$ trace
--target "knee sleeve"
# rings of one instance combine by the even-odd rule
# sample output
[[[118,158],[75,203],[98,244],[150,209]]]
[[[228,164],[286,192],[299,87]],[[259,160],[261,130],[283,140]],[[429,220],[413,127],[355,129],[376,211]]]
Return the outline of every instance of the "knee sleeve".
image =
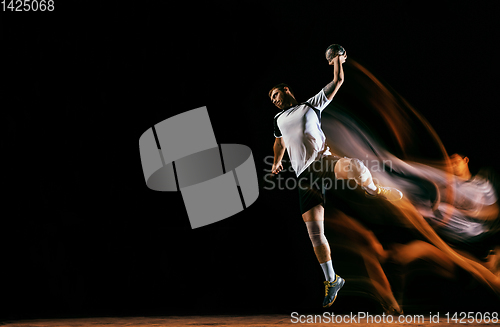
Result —
[[[326,244],[327,240],[324,234],[324,221],[307,221],[309,222],[305,222],[308,232],[310,238],[314,248],[322,244]]]
[[[351,159],[350,161],[348,173],[348,177],[349,179],[353,179],[359,184],[362,186],[366,184],[366,182],[370,180],[371,176],[372,177],[370,172],[366,167],[361,160],[357,159]]]

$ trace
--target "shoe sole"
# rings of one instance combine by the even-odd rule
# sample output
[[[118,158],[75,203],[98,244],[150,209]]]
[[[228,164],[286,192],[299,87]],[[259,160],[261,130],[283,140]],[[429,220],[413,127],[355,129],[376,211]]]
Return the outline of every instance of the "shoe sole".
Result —
[[[376,195],[372,195],[365,191],[365,197],[366,197],[370,199],[381,199],[385,200],[389,202],[396,202],[402,200],[402,198],[405,196],[402,194],[402,192],[400,197],[393,199],[388,199],[387,197],[383,196]]]
[[[323,308],[327,308],[331,306],[335,301],[337,297],[338,293],[343,286],[344,286],[345,282],[345,281],[346,280],[342,279],[339,289],[338,288],[337,293],[331,302],[325,306],[323,306]]]

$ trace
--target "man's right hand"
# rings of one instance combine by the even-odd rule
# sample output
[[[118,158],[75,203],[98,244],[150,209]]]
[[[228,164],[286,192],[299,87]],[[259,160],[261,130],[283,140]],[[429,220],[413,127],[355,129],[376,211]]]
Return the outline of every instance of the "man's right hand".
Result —
[[[278,174],[282,169],[283,171],[283,167],[281,161],[277,162],[279,163],[273,163],[271,172],[274,174]]]
[[[347,53],[345,50],[344,54],[339,56],[339,61],[341,64],[345,63],[345,62],[347,58]]]
[[[347,52],[345,51],[343,55],[338,55],[334,57],[330,62],[329,60],[329,65],[333,66],[335,61],[335,60],[339,60],[340,65],[341,64],[345,63],[345,62],[347,58]]]

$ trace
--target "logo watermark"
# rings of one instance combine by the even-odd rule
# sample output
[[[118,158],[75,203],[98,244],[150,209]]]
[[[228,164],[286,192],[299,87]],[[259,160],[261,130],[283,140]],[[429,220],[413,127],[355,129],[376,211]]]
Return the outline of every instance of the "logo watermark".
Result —
[[[184,203],[192,228],[198,228],[232,216],[245,209],[257,200],[259,193],[257,174],[252,153],[249,147],[239,144],[218,144],[205,106],[175,115],[156,124],[144,132],[139,139],[140,156],[145,180],[147,187],[155,191],[179,191],[182,195]]]
[[[265,184],[263,188],[266,190],[272,190],[276,189],[283,190],[291,190],[299,187],[303,189],[310,188],[316,188],[325,190],[336,189],[346,189],[353,190],[357,188],[358,184],[352,179],[337,179],[335,172],[336,161],[329,160],[323,161],[319,160],[312,163],[308,169],[306,174],[301,174],[299,178],[295,176],[295,172],[292,167],[294,166],[292,161],[282,160],[283,168],[278,174],[273,174],[271,169],[274,161],[274,157],[270,155],[264,158],[264,162],[269,168],[264,169],[264,178]],[[392,171],[392,160],[378,160],[372,159],[358,160],[372,173]],[[349,165],[342,167],[341,171],[348,172],[352,169]],[[378,185],[378,180],[373,176],[374,183]],[[287,171],[293,173],[293,175],[285,174]],[[288,170],[286,168],[288,161],[290,164]],[[318,173],[321,173],[321,177],[318,177]]]
[[[297,312],[291,312],[291,324],[342,324],[398,324],[416,324],[420,325],[437,324],[490,324],[490,323],[497,324],[500,320],[498,312],[457,312],[435,313],[429,312],[429,315],[400,315],[396,316],[390,315],[384,313],[380,315],[378,314],[373,315],[366,312],[361,312],[345,314],[340,314],[336,315],[331,312],[325,312],[321,315],[317,314],[300,314]]]
[[[418,324],[424,324],[425,322],[439,322],[439,313],[437,316],[437,321],[435,316],[430,317],[426,320],[424,315],[404,315],[396,316],[388,315],[384,313],[380,315],[373,315],[366,312],[361,312],[339,315],[329,312],[324,312],[323,314],[309,315],[300,314],[297,312],[291,312],[291,323],[295,324],[299,323],[304,324],[326,324],[330,323],[334,324],[338,324],[342,323],[347,324],[377,324],[382,323],[389,324],[393,323]]]

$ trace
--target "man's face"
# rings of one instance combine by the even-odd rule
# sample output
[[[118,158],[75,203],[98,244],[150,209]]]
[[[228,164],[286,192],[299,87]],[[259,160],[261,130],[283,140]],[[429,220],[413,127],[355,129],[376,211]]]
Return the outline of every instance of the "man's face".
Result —
[[[468,159],[467,157],[463,158],[459,155],[457,154],[453,154],[450,158],[454,173],[456,175],[460,176],[464,174],[468,169]]]
[[[274,89],[271,94],[271,100],[275,106],[282,110],[285,108],[285,100],[286,94],[282,91],[278,89]]]

